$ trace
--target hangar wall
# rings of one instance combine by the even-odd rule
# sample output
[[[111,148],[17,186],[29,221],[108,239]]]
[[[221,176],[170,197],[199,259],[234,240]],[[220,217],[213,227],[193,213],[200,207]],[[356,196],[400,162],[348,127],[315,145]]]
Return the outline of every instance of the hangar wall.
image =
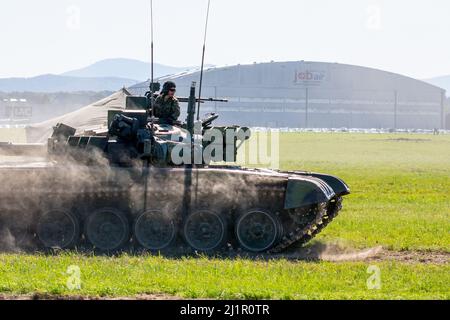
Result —
[[[212,68],[205,71],[203,93],[203,97],[228,98],[229,103],[205,103],[202,108],[202,113],[213,112],[220,113],[221,123],[268,127],[335,128],[385,128],[432,129],[445,127],[445,117],[444,110],[445,94],[444,90],[424,82],[396,74],[369,68],[341,64],[299,61],[301,62],[278,62],[217,68]],[[177,84],[179,97],[188,95],[190,83],[199,80],[199,72],[193,72],[164,77],[158,81],[174,80]],[[143,94],[148,87],[148,83],[130,87],[131,91],[136,94]]]

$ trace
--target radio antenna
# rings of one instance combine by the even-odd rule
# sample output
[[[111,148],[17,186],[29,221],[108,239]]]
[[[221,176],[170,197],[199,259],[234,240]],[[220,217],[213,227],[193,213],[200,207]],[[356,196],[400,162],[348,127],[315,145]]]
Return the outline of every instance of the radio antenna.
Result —
[[[153,86],[154,78],[154,36],[153,15],[153,0],[150,0],[150,8],[151,38],[151,73],[150,92],[151,96],[150,97],[150,104],[151,110],[152,124],[153,126],[154,113],[154,109],[153,105],[154,99],[154,84]]]
[[[150,92],[150,98],[151,118],[150,120],[152,133],[154,131],[154,84],[153,86],[154,78],[154,52],[153,21],[153,0],[150,0],[150,13],[151,35],[151,67]],[[143,169],[143,175],[145,180],[144,183],[144,210],[147,210],[148,202],[148,191],[149,175],[150,163],[151,159],[147,159],[145,165]],[[148,110],[147,115],[148,117]]]
[[[205,29],[203,46],[202,59],[200,76],[199,91],[199,95],[197,111],[197,120],[200,120],[200,111],[201,101],[202,89],[203,81],[204,65],[206,46],[207,34],[208,28],[210,5],[211,0],[208,0],[207,14],[206,17]]]

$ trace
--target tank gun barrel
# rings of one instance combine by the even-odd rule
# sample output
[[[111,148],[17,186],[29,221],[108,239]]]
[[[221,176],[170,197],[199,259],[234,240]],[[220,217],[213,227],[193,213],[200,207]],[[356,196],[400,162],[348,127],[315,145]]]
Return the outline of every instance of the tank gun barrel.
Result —
[[[206,98],[202,98],[200,99],[196,98],[196,103],[201,102],[199,103],[212,102],[222,102],[226,103],[230,101],[228,99],[224,99]],[[190,100],[190,98],[188,97],[177,97],[178,101],[184,103],[188,103]]]

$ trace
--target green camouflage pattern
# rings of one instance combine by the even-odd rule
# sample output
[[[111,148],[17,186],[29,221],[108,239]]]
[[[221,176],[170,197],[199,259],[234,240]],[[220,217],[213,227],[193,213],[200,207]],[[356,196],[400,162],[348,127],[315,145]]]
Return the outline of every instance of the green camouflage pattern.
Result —
[[[163,121],[168,123],[172,123],[178,120],[180,113],[180,108],[178,99],[171,97],[161,95],[156,98],[154,106],[154,113],[155,117],[159,118]]]

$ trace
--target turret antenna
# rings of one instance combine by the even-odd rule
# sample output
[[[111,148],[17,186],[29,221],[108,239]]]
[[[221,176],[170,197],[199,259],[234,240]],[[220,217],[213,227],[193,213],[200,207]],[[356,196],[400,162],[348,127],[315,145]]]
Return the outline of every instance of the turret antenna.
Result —
[[[150,91],[150,97],[151,119],[150,121],[151,125],[151,129],[154,133],[154,84],[153,86],[154,78],[154,53],[153,22],[153,0],[150,0],[150,12],[151,34],[151,68]],[[144,185],[144,210],[147,210],[148,202],[148,189],[149,177],[150,159],[146,159],[146,164],[144,168],[144,176],[143,174],[145,180]],[[147,113],[148,115],[148,110]]]
[[[208,25],[209,19],[210,5],[211,0],[208,0],[207,14],[206,17],[205,29],[203,47],[202,59],[200,76],[199,91],[199,97],[197,111],[197,120],[200,120],[200,114],[201,98],[203,81],[204,65],[206,46],[207,35]]]
[[[153,86],[154,78],[154,36],[153,15],[153,0],[150,0],[150,8],[151,38],[151,73],[150,92],[151,96],[150,97],[150,104],[151,110],[152,124],[153,126],[154,112],[154,106],[153,108],[154,100],[154,84]]]

